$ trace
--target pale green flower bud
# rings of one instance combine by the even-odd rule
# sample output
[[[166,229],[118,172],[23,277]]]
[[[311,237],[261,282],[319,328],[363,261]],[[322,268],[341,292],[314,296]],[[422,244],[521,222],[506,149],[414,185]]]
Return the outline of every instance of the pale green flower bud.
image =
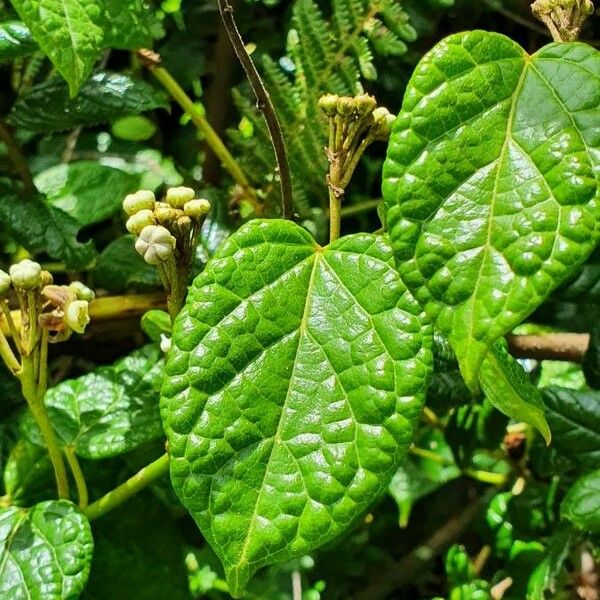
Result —
[[[337,106],[338,96],[333,94],[326,94],[319,99],[318,105],[322,112],[327,116],[331,117],[335,115],[337,111]]]
[[[165,227],[155,225],[151,225],[145,227],[141,232],[139,237],[135,243],[135,248],[148,264],[155,265],[165,261],[172,256],[176,245],[176,240]]]
[[[183,208],[185,215],[193,219],[199,220],[206,216],[210,212],[211,206],[209,201],[205,199],[195,199],[186,203]]]
[[[40,287],[44,288],[45,287],[52,284],[53,282],[53,278],[52,274],[48,271],[46,270],[41,271],[41,276]]]
[[[0,297],[5,296],[8,292],[12,283],[10,275],[4,271],[0,269]]]
[[[337,110],[340,115],[344,116],[348,116],[352,114],[356,109],[354,99],[350,97],[345,96],[338,98],[337,103]]]
[[[153,211],[148,209],[144,209],[130,216],[126,223],[126,227],[129,232],[137,236],[142,230],[146,226],[155,224],[155,219]]]
[[[171,206],[175,208],[182,208],[186,203],[194,198],[195,194],[194,190],[190,188],[181,186],[168,189],[166,195],[166,202]]]
[[[153,210],[155,205],[155,196],[153,192],[149,190],[141,190],[133,194],[127,195],[123,202],[123,208],[126,213],[131,216],[143,210]]]
[[[377,107],[377,103],[374,97],[367,94],[363,94],[355,97],[355,105],[358,111],[363,115],[367,115],[374,111]]]
[[[75,281],[70,283],[69,287],[75,294],[78,300],[90,302],[95,299],[95,294],[93,290],[92,290],[80,281]]]
[[[65,307],[64,323],[73,331],[80,334],[84,332],[86,327],[90,323],[89,308],[89,303],[84,300],[74,300]]]
[[[392,126],[396,117],[383,107],[379,107],[373,111],[374,127],[374,132],[377,137],[386,139],[390,135]]]
[[[15,287],[25,290],[33,290],[41,284],[42,280],[41,274],[42,270],[40,264],[29,259],[25,259],[11,266],[9,270],[12,281]]]

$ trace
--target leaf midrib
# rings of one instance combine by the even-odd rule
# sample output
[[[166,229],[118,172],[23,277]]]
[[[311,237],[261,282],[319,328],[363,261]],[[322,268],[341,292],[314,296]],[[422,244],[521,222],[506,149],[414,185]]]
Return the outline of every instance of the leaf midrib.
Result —
[[[259,491],[257,495],[253,511],[249,521],[250,525],[238,560],[236,564],[238,567],[244,564],[248,564],[247,555],[259,504],[264,490],[266,477],[269,471],[270,464],[277,444],[281,442],[281,430],[284,419],[282,417],[288,401],[297,366],[297,358],[303,334],[307,332],[307,327],[309,310],[312,300],[315,286],[314,284],[319,265],[323,258],[322,249],[317,247],[313,258],[314,260],[309,281],[307,288],[307,293],[302,318],[297,330],[298,332],[298,341],[293,361],[293,367],[285,397],[280,410],[280,417],[277,428],[273,438],[271,451],[265,468],[263,477]]]

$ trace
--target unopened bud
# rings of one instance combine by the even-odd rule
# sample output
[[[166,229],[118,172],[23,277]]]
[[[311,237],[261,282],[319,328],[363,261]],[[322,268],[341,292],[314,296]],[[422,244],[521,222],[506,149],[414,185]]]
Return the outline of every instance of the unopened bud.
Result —
[[[135,243],[135,248],[148,264],[155,265],[165,261],[173,254],[176,244],[176,240],[165,227],[154,225],[150,225],[143,229]]]
[[[195,199],[186,203],[183,208],[185,215],[193,219],[199,220],[206,216],[210,212],[211,206],[209,201],[205,199]]]
[[[123,202],[123,208],[126,213],[131,216],[143,210],[153,210],[155,205],[155,196],[153,192],[149,190],[141,190],[133,194],[127,195]]]
[[[154,215],[157,222],[162,225],[169,225],[177,221],[179,217],[183,215],[183,212],[170,206],[169,204],[165,206],[161,206],[154,211]]]
[[[95,299],[95,293],[86,285],[79,281],[75,281],[70,283],[69,287],[75,294],[78,300],[90,302]]]
[[[26,259],[25,259],[20,262],[11,266],[9,270],[12,281],[15,287],[25,290],[33,290],[41,284],[41,267],[39,263]]]
[[[338,96],[333,94],[326,94],[319,99],[318,105],[319,107],[325,115],[331,117],[335,115],[337,111],[337,106]]]
[[[12,283],[10,275],[4,271],[0,269],[0,297],[5,296],[8,292]]]
[[[396,117],[383,107],[379,107],[374,110],[373,113],[375,136],[386,139],[390,135],[392,126]]]
[[[337,105],[337,110],[340,115],[344,116],[348,116],[352,114],[355,110],[355,103],[353,98],[347,96],[338,98]]]
[[[153,211],[148,209],[144,209],[130,216],[126,223],[126,227],[129,232],[137,236],[142,230],[146,226],[155,224],[155,219]]]
[[[90,323],[89,308],[89,302],[82,300],[74,300],[65,307],[65,313],[64,320],[67,326],[73,331],[80,334],[84,332],[86,327]]]
[[[169,205],[175,208],[182,208],[185,204],[187,202],[193,199],[195,195],[195,193],[193,189],[186,187],[181,186],[168,189],[166,195],[166,200]]]
[[[165,334],[161,333],[160,336],[160,347],[163,353],[168,353],[171,348],[172,344],[171,342],[171,338],[167,337]]]
[[[52,274],[48,271],[44,269],[41,273],[40,278],[41,279],[40,283],[40,287],[44,288],[45,287],[52,284],[53,282],[53,278]]]
[[[363,115],[367,115],[374,111],[377,107],[377,103],[374,97],[367,94],[363,94],[358,96],[354,98],[356,109]]]

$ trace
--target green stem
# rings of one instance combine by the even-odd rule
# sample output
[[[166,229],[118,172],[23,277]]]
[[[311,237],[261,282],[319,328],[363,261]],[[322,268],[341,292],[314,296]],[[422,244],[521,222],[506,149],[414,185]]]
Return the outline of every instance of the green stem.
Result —
[[[341,234],[341,198],[337,196],[337,195],[333,188],[329,184],[329,206],[330,228],[330,242],[333,242],[339,238]]]
[[[202,133],[208,145],[219,159],[225,168],[233,178],[243,189],[252,204],[256,214],[262,214],[263,208],[257,198],[256,193],[238,163],[228,150],[219,136],[199,109],[178,83],[164,67],[153,66],[149,68],[152,73],[172,97],[190,117],[192,121]]]
[[[69,491],[67,474],[61,451],[50,423],[44,402],[45,389],[39,387],[35,372],[33,356],[25,356],[23,360],[22,370],[19,375],[21,382],[22,391],[40,431],[54,469],[55,476],[59,498],[69,499]]]
[[[3,332],[0,329],[0,356],[9,370],[14,374],[16,374],[21,370],[21,366],[14,353],[10,345]]]
[[[158,479],[168,472],[169,462],[169,455],[165,454],[155,461],[145,467],[125,482],[98,500],[89,505],[84,511],[89,520],[94,520],[103,516],[119,506],[140,491],[153,483]]]
[[[78,502],[79,508],[84,509],[88,506],[88,502],[89,498],[88,494],[87,485],[82,471],[76,455],[75,450],[72,446],[67,446],[64,450],[66,458],[74,478],[78,495]]]
[[[280,122],[269,94],[247,50],[237,26],[233,14],[233,8],[229,0],[218,0],[219,9],[223,23],[235,52],[245,72],[256,97],[258,108],[262,113],[268,128],[277,162],[281,189],[282,215],[284,219],[294,220],[294,213],[293,192],[291,174],[285,143]]]
[[[17,349],[20,355],[22,355],[22,350],[20,344],[20,336],[18,332],[7,301],[5,300],[0,300],[1,305],[4,316],[7,323],[9,332],[12,338],[13,342]]]

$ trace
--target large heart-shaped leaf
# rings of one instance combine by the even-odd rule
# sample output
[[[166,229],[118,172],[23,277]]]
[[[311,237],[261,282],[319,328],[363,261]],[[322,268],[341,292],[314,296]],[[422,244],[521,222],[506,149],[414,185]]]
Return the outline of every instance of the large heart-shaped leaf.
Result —
[[[592,251],[598,239],[600,217],[597,178],[600,167],[600,53],[581,43],[551,44],[530,57],[514,42],[499,34],[476,31],[451,36],[434,48],[419,64],[407,89],[402,110],[394,126],[384,170],[384,194],[388,210],[387,218],[393,247],[402,278],[455,349],[465,379],[472,389],[477,387],[477,372],[490,345],[531,313]]]
[[[193,284],[186,306],[175,324],[161,406],[171,459],[171,475],[174,488],[225,565],[230,591],[238,598],[252,573],[262,566],[306,553],[343,532],[387,487],[411,441],[413,428],[421,407],[431,366],[430,334],[418,306],[394,270],[392,251],[382,236],[360,234],[344,238],[322,249],[308,233],[291,222],[275,220],[251,222],[229,237]]]
[[[72,503],[63,500],[42,502],[27,510],[14,507],[0,510],[0,597],[12,600],[74,600],[78,598],[88,578],[93,549],[93,542],[90,526],[87,520]]]

